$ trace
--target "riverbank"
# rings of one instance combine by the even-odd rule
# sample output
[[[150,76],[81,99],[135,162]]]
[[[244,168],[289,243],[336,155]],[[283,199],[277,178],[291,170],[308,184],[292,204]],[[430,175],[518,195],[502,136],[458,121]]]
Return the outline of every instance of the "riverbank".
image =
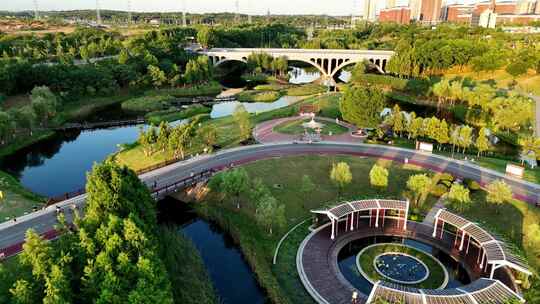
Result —
[[[407,178],[412,174],[422,173],[426,171],[395,163],[367,158],[340,156],[294,156],[259,161],[242,166],[246,170],[251,181],[259,178],[279,203],[285,205],[286,228],[275,230],[273,234],[268,234],[266,230],[255,224],[255,207],[247,194],[240,195],[241,209],[236,209],[236,203],[218,193],[211,192],[200,202],[194,205],[198,213],[202,216],[216,222],[232,236],[239,245],[262,287],[266,290],[273,303],[310,303],[310,297],[306,293],[298,278],[295,261],[296,249],[306,234],[308,225],[302,226],[285,241],[278,257],[276,266],[272,264],[273,255],[278,242],[284,233],[306,218],[311,217],[310,210],[324,207],[337,201],[337,189],[328,177],[333,163],[343,161],[349,164],[353,177],[352,183],[344,188],[340,199],[356,199],[380,197],[401,199]],[[370,186],[367,173],[376,162],[390,169],[389,187],[385,189],[376,189]],[[308,193],[301,192],[303,175],[309,176],[313,184],[313,190]],[[416,211],[429,210],[437,199],[429,195],[428,201]]]
[[[0,190],[3,194],[3,198],[0,201],[0,222],[8,220],[14,217],[17,217],[33,211],[34,208],[41,208],[45,202],[45,198],[35,194],[24,188],[16,178],[4,172],[0,171]]]
[[[184,234],[179,228],[172,226],[167,226],[161,225],[159,229],[158,238],[160,256],[167,270],[171,284],[175,303],[182,304],[217,304],[220,302],[202,258],[194,244]]]

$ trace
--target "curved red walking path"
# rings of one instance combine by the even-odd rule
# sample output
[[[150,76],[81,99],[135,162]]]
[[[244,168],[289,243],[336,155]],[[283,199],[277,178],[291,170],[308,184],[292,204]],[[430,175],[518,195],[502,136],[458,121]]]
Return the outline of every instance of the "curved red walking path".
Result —
[[[261,143],[286,142],[301,141],[301,135],[296,135],[280,133],[274,131],[274,128],[284,123],[299,120],[307,120],[311,118],[310,116],[295,116],[293,117],[289,117],[276,119],[264,122],[259,124],[254,128],[253,135],[256,141]],[[321,134],[322,141],[326,141],[350,143],[358,143],[363,142],[363,138],[353,136],[351,135],[359,129],[355,126],[342,121],[337,121],[329,118],[321,117],[315,117],[316,122],[317,121],[336,123],[348,129],[349,131],[345,133],[337,135],[329,135]]]

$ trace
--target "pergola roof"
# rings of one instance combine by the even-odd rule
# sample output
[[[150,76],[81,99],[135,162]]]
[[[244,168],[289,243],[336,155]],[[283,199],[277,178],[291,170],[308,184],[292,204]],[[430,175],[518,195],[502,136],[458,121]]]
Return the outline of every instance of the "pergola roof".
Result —
[[[326,210],[315,210],[311,212],[322,214],[325,214],[334,219],[338,219],[354,212],[371,210],[384,209],[389,209],[407,211],[409,206],[408,201],[392,200],[382,200],[375,199],[371,200],[363,200],[348,202],[343,203]]]
[[[479,244],[486,254],[488,264],[494,264],[507,266],[527,274],[529,275],[533,274],[528,269],[527,263],[519,257],[513,254],[508,247],[477,224],[444,209],[440,209],[434,218],[436,222],[440,220],[453,226],[463,231],[471,237],[475,242]]]
[[[369,296],[367,303],[371,303],[378,299],[383,299],[392,302],[397,302],[401,301],[406,304],[474,304],[485,303],[502,304],[509,299],[515,298],[522,302],[526,302],[521,297],[499,281],[482,278],[460,288],[455,288],[436,290],[421,289],[411,288],[396,284],[380,281],[375,284]]]

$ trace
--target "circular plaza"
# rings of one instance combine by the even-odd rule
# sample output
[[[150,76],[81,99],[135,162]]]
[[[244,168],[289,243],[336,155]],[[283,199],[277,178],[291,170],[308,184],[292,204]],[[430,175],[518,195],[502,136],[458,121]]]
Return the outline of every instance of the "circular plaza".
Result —
[[[395,303],[463,303],[507,303],[511,298],[524,303],[513,277],[519,273],[531,275],[526,264],[509,250],[504,243],[476,224],[445,209],[439,209],[422,222],[407,221],[409,210],[409,201],[374,199],[346,202],[328,209],[312,211],[315,217],[311,232],[302,242],[297,253],[297,269],[304,287],[317,303],[325,304],[346,303],[374,303],[379,300]]]

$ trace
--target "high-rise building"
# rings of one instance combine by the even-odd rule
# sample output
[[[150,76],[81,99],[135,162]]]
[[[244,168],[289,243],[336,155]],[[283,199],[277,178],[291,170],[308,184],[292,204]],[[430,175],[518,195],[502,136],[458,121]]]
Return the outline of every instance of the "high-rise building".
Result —
[[[409,24],[411,19],[410,16],[410,8],[406,7],[392,7],[394,8],[389,8],[383,9],[380,11],[379,18],[379,22],[392,22],[400,24]]]
[[[376,19],[376,8],[377,8],[376,4],[376,0],[363,0],[365,1],[364,6],[364,19],[370,21],[375,21]]]
[[[421,15],[422,1],[423,0],[409,0],[409,6],[411,14],[411,19],[416,20],[420,20]]]
[[[536,0],[535,9],[535,14],[540,15],[540,0],[538,0],[537,2]]]
[[[535,12],[535,6],[537,5],[537,1],[535,0],[518,0],[516,6],[515,10],[515,14],[531,14]]]
[[[422,0],[421,3],[420,12],[420,16],[419,20],[424,23],[428,23],[432,24],[436,23],[440,20],[441,16],[441,12],[442,0]]]

